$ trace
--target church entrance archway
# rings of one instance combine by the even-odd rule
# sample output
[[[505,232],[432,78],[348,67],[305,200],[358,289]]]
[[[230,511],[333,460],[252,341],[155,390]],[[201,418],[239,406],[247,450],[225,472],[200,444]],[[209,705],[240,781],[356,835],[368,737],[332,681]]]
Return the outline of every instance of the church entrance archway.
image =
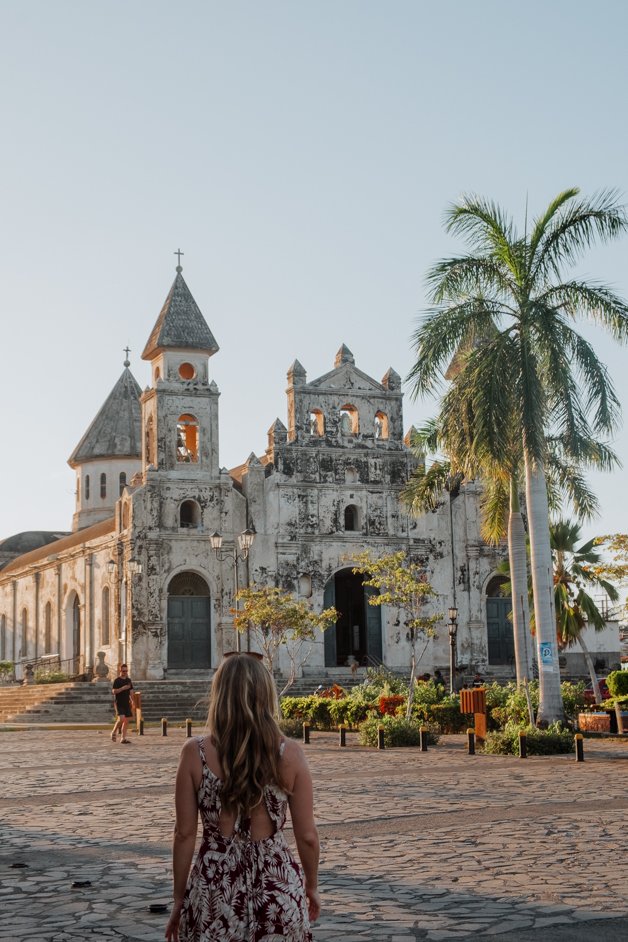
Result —
[[[211,667],[210,595],[207,583],[201,576],[192,572],[183,572],[173,577],[168,586],[168,669],[177,670],[203,669]]]
[[[77,674],[81,672],[81,609],[79,595],[73,591],[67,600],[65,612],[65,647],[63,658],[67,665],[67,671],[71,674]]]
[[[353,573],[352,569],[348,568],[339,571],[326,584],[324,592],[324,608],[334,606],[339,614],[336,623],[327,629],[324,634],[325,667],[343,666],[352,663],[353,658],[361,665],[382,663],[381,607],[368,604],[368,596],[379,594],[375,588],[364,586],[362,575]]]
[[[512,610],[512,599],[500,594],[502,585],[508,580],[501,576],[494,576],[487,585],[486,596],[487,635],[488,649],[488,661],[490,665],[512,665],[514,661],[514,637],[512,621],[509,617]]]

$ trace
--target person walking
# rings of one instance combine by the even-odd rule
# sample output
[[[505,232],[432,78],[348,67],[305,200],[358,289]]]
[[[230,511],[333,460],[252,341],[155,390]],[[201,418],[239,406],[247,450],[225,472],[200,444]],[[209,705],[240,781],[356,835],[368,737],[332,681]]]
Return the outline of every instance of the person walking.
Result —
[[[258,654],[234,652],[226,656],[213,677],[206,736],[189,740],[182,749],[175,785],[176,821],[173,842],[173,906],[165,933],[166,942],[257,942],[279,938],[294,942],[312,942],[310,923],[320,915],[320,898],[317,890],[319,842],[314,820],[312,780],[303,751],[295,741],[284,739],[278,725],[278,700],[274,681]],[[289,807],[301,871],[283,835]],[[203,824],[203,838],[191,870],[199,813]]]
[[[117,733],[119,730],[121,734],[120,742],[126,744],[130,742],[126,735],[127,731],[128,720],[133,714],[132,707],[133,703],[132,696],[133,684],[131,679],[128,674],[128,668],[126,664],[121,664],[119,670],[119,676],[113,681],[112,692],[114,697],[116,717],[113,729],[111,733],[111,740],[116,743]]]

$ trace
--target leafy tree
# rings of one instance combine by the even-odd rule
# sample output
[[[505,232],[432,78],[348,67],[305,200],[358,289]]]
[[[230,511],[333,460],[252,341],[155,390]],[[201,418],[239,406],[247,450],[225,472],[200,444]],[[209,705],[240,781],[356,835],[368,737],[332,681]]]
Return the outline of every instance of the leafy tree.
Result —
[[[573,321],[583,316],[591,318],[623,343],[628,339],[628,305],[607,286],[563,275],[597,239],[604,242],[619,237],[628,227],[628,217],[613,191],[604,191],[589,199],[581,198],[576,188],[561,192],[522,234],[499,206],[482,198],[468,197],[447,212],[446,230],[469,241],[472,253],[439,261],[428,275],[432,306],[424,315],[414,335],[415,364],[410,374],[415,397],[435,390],[445,368],[459,349],[467,351],[462,372],[472,406],[478,449],[500,466],[507,462],[514,435],[520,440],[523,454],[538,648],[551,652],[549,663],[539,656],[541,698],[538,722],[544,725],[563,718],[551,583],[551,556],[546,473],[548,433],[568,443],[569,454],[576,457],[583,444],[614,431],[620,406],[605,368],[590,345],[573,327]]]
[[[588,625],[597,631],[604,630],[606,619],[588,590],[598,588],[605,592],[611,601],[616,601],[620,595],[614,585],[595,571],[602,558],[595,548],[596,540],[592,539],[580,545],[580,527],[574,522],[559,520],[550,527],[554,566],[554,593],[558,639],[561,647],[568,647],[578,643],[582,649],[593,686],[596,702],[601,702],[602,698],[593,662],[582,633]]]
[[[411,558],[403,550],[376,558],[370,551],[357,555],[353,574],[362,574],[364,585],[371,586],[379,590],[379,595],[369,596],[369,604],[377,606],[388,605],[406,615],[404,622],[410,647],[410,681],[406,717],[410,719],[416,676],[416,667],[426,649],[430,639],[435,637],[434,625],[442,618],[442,613],[427,616],[424,610],[427,601],[436,595],[428,580],[425,565],[419,561]],[[420,639],[426,643],[417,659],[417,647]]]
[[[263,654],[272,674],[279,648],[283,647],[287,654],[290,666],[287,681],[280,693],[284,694],[295,681],[298,669],[307,661],[316,638],[316,632],[325,630],[336,621],[338,614],[335,608],[328,608],[319,613],[313,612],[305,601],[296,599],[289,593],[279,588],[266,586],[255,586],[238,591],[236,598],[242,607],[231,610],[236,630],[242,633],[250,632]]]

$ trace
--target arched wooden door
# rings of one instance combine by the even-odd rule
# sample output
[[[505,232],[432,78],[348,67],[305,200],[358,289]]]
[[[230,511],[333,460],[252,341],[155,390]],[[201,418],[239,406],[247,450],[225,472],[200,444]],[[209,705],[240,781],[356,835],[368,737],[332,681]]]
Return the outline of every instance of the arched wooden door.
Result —
[[[510,615],[512,608],[512,599],[500,594],[501,586],[507,581],[503,577],[495,576],[490,581],[487,587],[486,604],[487,626],[488,660],[490,665],[512,665],[514,661],[514,638],[513,627]]]
[[[168,588],[168,654],[167,663],[168,669],[181,670],[202,669],[211,667],[211,646],[210,597],[208,585],[202,577],[192,572],[183,572],[172,578]]]

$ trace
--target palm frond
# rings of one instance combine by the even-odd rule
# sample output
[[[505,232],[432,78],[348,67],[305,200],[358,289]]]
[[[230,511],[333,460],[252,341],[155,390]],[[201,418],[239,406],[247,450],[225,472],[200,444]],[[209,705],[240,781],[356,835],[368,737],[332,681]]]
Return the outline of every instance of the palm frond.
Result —
[[[601,283],[576,281],[570,280],[548,288],[537,299],[548,306],[562,308],[571,318],[586,317],[608,330],[615,340],[624,343],[628,338],[628,303],[614,292],[606,285]]]
[[[466,296],[493,295],[498,290],[506,296],[511,295],[515,287],[508,273],[494,259],[484,256],[471,255],[442,259],[429,270],[426,278],[431,304],[441,304],[447,300],[456,300]]]
[[[617,237],[628,229],[628,220],[625,209],[618,201],[618,191],[612,190],[603,190],[589,198],[576,199],[576,194],[565,200],[553,215],[538,242],[532,265],[531,280],[535,282],[543,281],[550,277],[560,277],[562,268],[576,263],[586,250],[597,240],[605,242]]]

